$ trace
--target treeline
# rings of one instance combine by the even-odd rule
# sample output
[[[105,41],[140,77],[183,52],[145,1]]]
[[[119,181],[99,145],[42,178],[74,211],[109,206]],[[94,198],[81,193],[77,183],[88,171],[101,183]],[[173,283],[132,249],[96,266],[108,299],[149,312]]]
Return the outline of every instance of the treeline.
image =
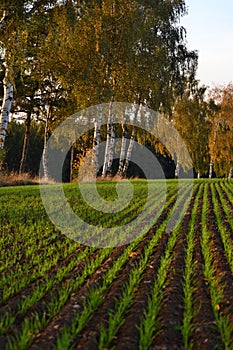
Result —
[[[162,116],[168,119],[180,133],[190,153],[197,176],[232,176],[232,85],[214,89],[206,100],[206,87],[200,87],[196,79],[196,72],[198,59],[196,51],[189,51],[186,44],[186,31],[179,25],[180,17],[186,14],[185,2],[180,0],[153,1],[147,0],[120,1],[112,0],[99,1],[52,0],[23,0],[19,1],[3,0],[0,7],[1,55],[0,68],[2,104],[0,125],[1,167],[21,172],[27,171],[37,175],[41,158],[46,160],[47,139],[61,122],[74,113],[92,106],[111,101],[128,102],[160,112]],[[64,179],[68,180],[76,175],[77,169],[93,146],[107,139],[106,128],[99,131],[94,129],[75,143],[68,155],[64,170]],[[151,149],[157,156],[161,163],[167,177],[174,177],[179,165],[179,160],[176,154],[169,154],[168,150],[150,135],[145,137],[143,131],[134,131],[129,127],[127,138],[132,138]],[[119,172],[119,162],[113,161],[110,169],[99,169],[99,175]],[[123,176],[141,176],[139,169],[130,163]],[[122,137],[123,131],[121,127],[110,128],[116,137]],[[10,113],[19,122],[12,122],[8,125]],[[96,130],[99,135],[96,139]]]

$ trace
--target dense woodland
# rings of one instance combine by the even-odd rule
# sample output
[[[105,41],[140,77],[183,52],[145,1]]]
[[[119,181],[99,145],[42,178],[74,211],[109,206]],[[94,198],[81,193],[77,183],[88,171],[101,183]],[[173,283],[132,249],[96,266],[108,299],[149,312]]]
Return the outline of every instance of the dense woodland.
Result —
[[[0,88],[1,108],[0,131],[0,161],[1,171],[16,171],[20,173],[28,172],[34,175],[38,174],[40,161],[46,154],[47,140],[59,124],[69,116],[91,106],[109,103],[110,109],[112,101],[133,103],[139,109],[144,106],[160,113],[177,129],[185,143],[192,159],[195,175],[199,177],[233,177],[233,84],[208,89],[197,81],[196,76],[198,61],[197,51],[190,51],[187,46],[188,33],[180,24],[180,18],[187,13],[185,1],[181,0],[120,0],[91,0],[87,1],[65,0],[0,0]],[[145,136],[143,130],[133,128],[128,125],[112,125],[110,120],[105,128],[99,128],[98,116],[96,116],[96,128],[85,134],[75,142],[67,156],[64,166],[64,182],[75,178],[80,165],[85,159],[86,154],[93,149],[98,156],[98,145],[109,137],[110,142],[116,137],[129,140],[124,162],[114,159],[114,149],[106,148],[106,154],[112,154],[102,168],[96,170],[97,175],[105,176],[118,174],[122,177],[143,176],[139,169],[130,162],[129,148],[134,140],[149,148],[158,157],[166,177],[180,176],[178,170],[179,161],[176,154],[170,154],[164,145],[149,134]]]

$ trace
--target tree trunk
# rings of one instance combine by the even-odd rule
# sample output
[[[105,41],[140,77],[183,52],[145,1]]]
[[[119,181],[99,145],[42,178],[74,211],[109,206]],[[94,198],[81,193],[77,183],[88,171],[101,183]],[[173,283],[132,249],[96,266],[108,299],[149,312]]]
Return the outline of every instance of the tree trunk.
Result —
[[[100,134],[100,129],[102,121],[102,105],[100,105],[99,108],[99,115],[97,120],[95,123],[94,135],[93,144],[94,156],[94,160],[93,160],[95,164],[96,170],[96,176],[99,170],[99,152]]]
[[[177,161],[177,162],[175,170],[175,178],[179,178],[180,176],[180,164],[178,160]]]
[[[209,178],[212,178],[213,172],[213,163],[211,160],[209,168]]]
[[[25,165],[28,152],[29,138],[30,134],[31,120],[31,112],[27,112],[27,117],[25,123],[26,128],[24,138],[23,148],[22,153],[20,164],[19,174],[21,175],[22,174],[25,172]]]
[[[127,153],[123,170],[123,175],[126,177],[129,165],[129,161],[130,163],[132,153],[135,140],[134,139],[135,131],[134,126],[131,134],[130,141],[128,148]],[[140,103],[139,103],[136,108],[134,119],[136,120],[137,118],[140,107]]]
[[[70,156],[70,182],[72,182],[73,178],[73,168],[74,152],[75,146],[74,143],[71,147]]]
[[[0,29],[1,29],[5,21],[5,19],[8,13],[8,11],[9,10],[5,9],[4,8],[2,18],[0,20]]]
[[[45,123],[44,140],[44,145],[42,157],[43,170],[44,174],[44,180],[47,181],[49,180],[48,163],[48,151],[47,144],[49,136],[48,128],[48,124],[49,110],[51,108],[47,107],[47,114]]]
[[[135,133],[135,129],[133,128],[131,135],[129,144],[126,157],[124,166],[123,171],[123,176],[125,177],[127,176],[128,166],[129,168],[129,163],[131,159],[134,143],[135,142],[134,137]]]
[[[109,115],[107,125],[107,137],[105,151],[104,163],[102,173],[102,177],[105,177],[107,173],[109,162],[110,153],[112,136],[113,128],[113,117],[112,110],[113,102],[113,98],[112,98],[110,103],[109,110]]]
[[[9,117],[12,103],[13,95],[13,84],[9,82],[9,70],[6,66],[5,76],[3,82],[4,93],[3,98],[1,111],[0,120],[0,148],[3,149],[5,141],[6,133],[9,121]]]
[[[3,80],[3,98],[1,111],[0,120],[0,149],[4,148],[6,133],[9,121],[9,117],[13,98],[13,85],[10,78],[8,77],[10,76],[9,72],[9,68],[6,63],[6,65],[5,76]],[[3,13],[1,18],[0,21],[0,29],[2,28],[5,22],[5,20],[9,12],[8,8],[4,9],[3,8]]]
[[[214,134],[213,146],[212,151],[212,157],[214,157],[214,154],[217,141],[217,135],[219,126],[221,122],[221,120],[218,120],[216,124],[216,126]],[[212,178],[213,174],[213,167],[214,163],[212,159],[210,162],[209,171],[209,178]]]
[[[230,180],[233,176],[233,167],[231,167],[229,173],[228,177]]]
[[[114,155],[115,143],[115,126],[114,122],[111,126],[111,133],[109,149],[109,157],[108,162],[107,173],[112,174],[112,167]]]
[[[122,133],[121,150],[119,162],[118,174],[121,178],[123,175],[124,162],[125,158],[126,148],[127,137],[126,139],[127,134],[125,122],[125,117],[123,117],[122,128]]]
[[[201,175],[199,171],[198,170],[197,177],[199,180],[201,177]]]

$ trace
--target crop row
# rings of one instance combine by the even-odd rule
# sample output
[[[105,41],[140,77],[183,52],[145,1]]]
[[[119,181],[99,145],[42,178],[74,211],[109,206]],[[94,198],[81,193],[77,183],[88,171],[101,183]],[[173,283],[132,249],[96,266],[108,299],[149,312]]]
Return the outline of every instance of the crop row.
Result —
[[[73,283],[69,283],[69,292],[67,289],[67,284],[59,286],[59,294],[60,296],[57,301],[51,300],[50,305],[47,305],[47,309],[54,309],[50,312],[50,316],[54,315],[54,310],[59,308],[60,303],[59,298],[64,303],[71,292],[84,282],[88,275],[91,275],[95,270],[102,262],[105,259],[110,255],[111,249],[106,250],[101,250],[97,255],[95,259],[90,259],[88,263],[85,267],[81,276],[76,279],[70,281]],[[64,268],[60,268],[54,278],[49,277],[44,279],[45,285],[39,281],[37,285],[33,289],[32,294],[27,296],[23,300],[20,300],[20,304],[17,308],[17,316],[29,308],[35,302],[39,299],[56,283],[60,282],[67,274],[78,262],[80,258],[79,254],[76,258],[71,261],[71,263]],[[7,330],[8,326],[13,323],[14,317],[11,316],[11,311],[4,314],[2,321],[2,333]],[[86,248],[85,250],[81,252],[82,257],[88,260],[87,250],[90,254],[93,249]],[[35,322],[30,321],[31,327],[38,328],[38,317],[39,316],[35,315]],[[23,338],[25,338],[25,329],[27,329],[29,323],[26,318],[24,321],[23,331],[22,329]],[[22,288],[22,282],[24,285],[25,281],[24,278],[18,286],[18,289]],[[16,347],[20,346],[19,345],[19,335],[16,339],[17,343]],[[23,270],[26,272],[31,270],[27,268]],[[8,294],[13,293],[11,288]],[[3,292],[4,302],[5,300],[5,295]],[[46,265],[47,267],[49,262],[48,260]],[[35,327],[33,326],[34,322],[36,325]],[[132,245],[135,246],[136,242]],[[64,251],[61,253],[64,254]],[[65,298],[63,295],[64,292]]]
[[[112,246],[108,248],[86,247],[60,234],[59,230],[53,227],[44,210],[38,191],[35,187],[25,189],[19,188],[2,190],[3,210],[0,215],[1,223],[1,257],[4,262],[0,267],[0,286],[1,296],[0,319],[0,339],[3,349],[41,349],[45,343],[48,349],[77,349],[85,348],[102,349],[123,346],[122,342],[129,342],[128,348],[150,349],[158,345],[169,347],[178,344],[181,348],[188,349],[208,346],[208,342],[219,348],[231,349],[233,345],[232,280],[233,258],[232,253],[233,233],[233,190],[231,181],[215,181],[203,180],[194,182],[191,198],[189,194],[192,185],[188,180],[181,183],[182,189],[177,198],[177,182],[168,180],[166,197],[156,181],[153,194],[146,199],[147,188],[145,183],[135,181],[136,195],[126,207],[118,212],[104,214],[92,209],[88,214],[88,221],[93,224],[93,234],[99,234],[94,225],[102,225],[107,243],[111,239]],[[219,336],[214,339],[207,335],[206,339],[198,338],[199,330],[203,327],[211,332],[201,315],[205,297],[199,287],[202,282],[208,295],[209,313],[213,318]],[[90,207],[82,201],[74,186],[67,186],[66,193],[75,212],[83,215]],[[112,183],[100,183],[100,192],[106,200],[108,185],[111,200],[117,197]],[[132,234],[131,243],[114,248],[114,239],[120,238],[122,242]],[[172,295],[179,300],[179,310],[175,310],[176,300],[169,304]],[[112,237],[107,228],[113,227],[115,233]],[[178,225],[168,226],[175,217]],[[12,206],[17,196],[19,205]],[[129,222],[133,223],[128,229],[124,229]],[[123,336],[130,331],[133,337]],[[131,323],[134,314],[136,323]],[[145,206],[151,210],[144,211]],[[145,287],[147,292],[143,294]]]

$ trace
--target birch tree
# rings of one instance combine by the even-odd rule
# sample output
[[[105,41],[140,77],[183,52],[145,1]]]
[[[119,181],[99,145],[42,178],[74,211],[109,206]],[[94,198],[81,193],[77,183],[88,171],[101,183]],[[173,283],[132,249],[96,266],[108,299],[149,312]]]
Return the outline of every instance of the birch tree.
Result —
[[[211,123],[210,125],[209,119],[211,116],[211,109],[208,103],[204,100],[206,88],[197,86],[194,91],[187,90],[183,97],[177,101],[174,111],[173,110],[174,125],[184,141],[192,159],[193,165],[197,175],[197,177],[207,174],[209,161],[209,145],[207,141],[209,137]],[[177,173],[175,177],[179,177]]]
[[[0,26],[1,38],[0,44],[1,56],[4,61],[5,73],[3,84],[4,92],[0,116],[0,147],[3,148],[5,140],[13,98],[13,93],[15,82],[15,78],[17,74],[22,72],[26,60],[27,62],[27,44],[28,28],[30,27],[32,18],[40,13],[43,14],[50,7],[54,5],[57,1],[40,0],[28,1],[30,0],[16,1],[2,1],[0,10],[1,12]]]
[[[216,107],[213,116],[210,120],[212,125],[211,131],[209,139],[210,155],[211,159],[210,166],[210,171],[209,176],[211,176],[214,170],[217,176],[232,177],[233,157],[233,121],[232,117],[233,111],[233,84],[229,83],[228,85],[216,87],[210,91],[209,96],[210,102],[214,103]]]
[[[1,109],[0,122],[0,148],[4,148],[6,133],[9,121],[9,119],[11,108],[13,97],[13,83],[12,85],[8,66],[5,69],[5,76],[3,81],[3,85],[4,91],[3,100]]]
[[[100,136],[100,129],[102,121],[102,117],[103,109],[101,103],[99,106],[99,113],[97,119],[96,121],[95,119],[95,124],[93,142],[93,154],[94,158],[93,161],[95,164],[96,172],[96,176],[99,170],[99,154]]]
[[[128,169],[132,154],[135,140],[135,131],[134,127],[133,127],[128,148],[124,165],[123,172],[123,176],[127,176],[127,173]],[[140,110],[140,104],[139,104],[135,106],[134,118],[136,121]]]
[[[129,75],[131,79],[131,95],[137,103],[139,94],[142,103],[154,109],[159,110],[164,114],[170,116],[174,103],[178,96],[181,96],[187,87],[195,83],[194,79],[197,63],[197,54],[193,51],[189,52],[185,45],[185,34],[184,29],[177,26],[177,22],[180,16],[185,13],[185,8],[184,3],[173,2],[171,6],[164,4],[162,13],[159,4],[153,5],[147,2],[147,4],[140,7],[145,15],[141,18],[141,22],[137,21],[141,37],[135,38],[137,50],[135,51]],[[132,132],[125,167],[126,172],[131,155],[132,147],[134,140],[134,135]]]
[[[3,41],[1,41],[1,53],[5,62],[4,61],[5,69],[5,75],[3,81],[3,97],[0,115],[0,148],[3,149],[4,147],[5,140],[7,128],[8,126],[11,107],[13,96],[13,83],[12,70],[10,64],[11,58],[11,54],[7,50],[5,46]],[[2,16],[0,22],[0,30],[3,34],[4,30],[6,33],[6,19],[9,13],[9,7],[2,7]]]
[[[50,135],[49,134],[49,126],[48,126],[50,114],[50,108],[51,108],[48,104],[47,108],[47,112],[45,118],[45,122],[44,139],[44,144],[42,156],[42,161],[44,176],[44,180],[47,182],[49,179],[48,162],[48,140]]]
[[[114,144],[114,138],[115,138],[113,126],[113,109],[112,111],[113,103],[113,99],[112,99],[109,106],[109,112],[107,124],[107,137],[105,151],[104,163],[103,166],[102,175],[104,178],[107,174],[107,172],[110,172],[111,174],[111,163],[112,163],[114,148],[113,150]]]
[[[125,110],[123,111],[122,122],[122,128],[121,145],[120,157],[119,160],[118,174],[121,178],[123,176],[124,164],[125,159],[126,155],[127,139],[127,130],[126,121]]]
[[[115,130],[116,128],[115,123],[112,123],[111,128],[111,133],[109,149],[109,154],[108,163],[107,172],[112,175],[112,166],[114,157],[115,145]]]
[[[197,59],[197,53],[188,50],[185,44],[185,31],[178,25],[180,17],[186,13],[184,1],[177,0],[162,2],[146,1],[109,1],[65,2],[55,9],[49,35],[47,41],[52,49],[48,58],[48,64],[53,66],[54,72],[68,92],[70,100],[74,100],[76,109],[83,109],[92,105],[110,101],[113,96],[114,101],[130,102],[137,104],[140,95],[142,103],[153,109],[160,109],[169,113],[177,95],[181,95],[185,88],[192,80],[195,74]],[[111,136],[107,136],[106,155],[110,161],[104,164],[103,174],[111,170],[114,141],[114,124],[111,128]],[[128,155],[130,157],[130,151],[133,141],[133,136]],[[110,128],[107,133],[110,135]]]

